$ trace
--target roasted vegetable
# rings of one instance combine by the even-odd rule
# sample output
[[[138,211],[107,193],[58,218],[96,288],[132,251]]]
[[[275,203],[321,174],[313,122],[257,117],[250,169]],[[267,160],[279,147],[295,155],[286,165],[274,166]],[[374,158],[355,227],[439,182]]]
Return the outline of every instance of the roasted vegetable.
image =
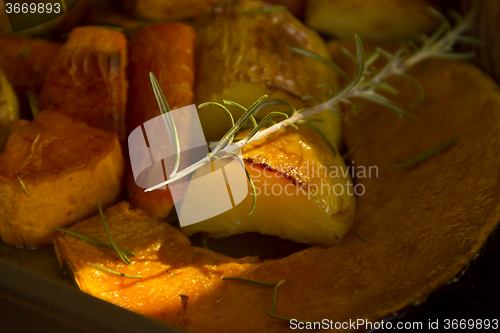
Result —
[[[495,166],[500,164],[500,127],[493,125],[500,121],[500,96],[497,86],[477,69],[466,63],[440,60],[427,62],[409,72],[424,87],[429,101],[413,111],[422,119],[418,124],[395,116],[380,107],[362,110],[346,124],[346,143],[356,149],[352,157],[358,167],[378,166],[378,177],[364,178],[358,176],[357,182],[366,186],[366,192],[358,198],[355,227],[364,240],[350,231],[339,246],[326,247],[314,246],[281,259],[246,264],[188,245],[184,238],[165,224],[144,224],[135,216],[121,218],[134,222],[118,227],[111,215],[107,215],[111,231],[120,246],[136,252],[139,258],[127,267],[108,249],[91,250],[94,246],[68,236],[57,236],[56,244],[60,258],[66,260],[75,273],[82,289],[108,301],[178,325],[177,313],[181,308],[180,294],[190,297],[185,313],[188,320],[181,325],[192,332],[289,332],[290,324],[268,316],[273,301],[273,288],[236,281],[222,281],[222,277],[236,277],[271,283],[285,280],[278,292],[275,315],[307,321],[320,321],[326,318],[334,322],[346,322],[364,319],[374,322],[425,298],[428,294],[454,277],[476,254],[500,219],[500,211],[497,198],[500,193],[500,176]],[[458,143],[427,160],[411,167],[396,169],[390,167],[451,137],[459,137]],[[401,106],[412,103],[416,94],[415,87],[403,79],[394,84],[402,93],[396,99]],[[78,223],[73,230],[107,241],[101,222],[93,217],[90,228]],[[96,263],[121,272],[143,275],[142,279],[127,279],[108,274],[87,266],[86,262]],[[157,280],[149,275],[156,273]],[[148,312],[155,306],[155,313]]]
[[[306,48],[329,59],[328,50],[320,37],[287,12],[258,13],[258,9],[263,7],[260,1],[244,1],[240,3],[223,5],[205,17],[200,29],[196,56],[197,62],[197,85],[195,93],[195,100],[198,104],[211,101],[222,103],[223,100],[232,100],[248,108],[261,96],[268,95],[268,99],[284,99],[299,108],[312,105],[313,100],[302,101],[302,97],[313,94],[323,100],[328,89],[316,87],[318,84],[327,83],[336,85],[336,72],[323,63],[305,56],[293,53],[291,47]],[[199,109],[200,118],[208,141],[217,141],[226,133],[230,126],[225,115],[215,106]],[[333,145],[338,145],[340,141],[340,117],[329,110],[313,117],[323,120],[318,124]],[[266,112],[277,110],[284,111],[288,109],[279,105],[264,109],[256,116],[264,117]],[[230,108],[236,120],[241,116],[241,111]]]
[[[115,203],[121,190],[124,164],[120,146],[115,133],[94,129],[82,123],[75,122],[62,114],[50,111],[41,111],[31,123],[25,120],[19,120],[13,123],[13,132],[10,136],[4,153],[0,154],[0,235],[3,242],[12,245],[35,247],[50,243],[53,233],[49,228],[65,226],[93,215],[97,212],[94,196],[98,196],[105,207]]]
[[[47,71],[54,61],[60,49],[60,44],[51,42],[41,39],[30,39],[14,35],[0,35],[0,67],[4,72],[7,78],[20,97],[24,95],[27,91],[31,91],[36,94],[40,93]]]
[[[191,27],[180,23],[163,23],[148,27],[136,34],[130,43],[130,60],[129,73],[131,82],[130,89],[129,111],[127,122],[129,130],[133,130],[147,121],[160,115],[159,108],[150,82],[149,73],[152,72],[158,80],[171,109],[175,109],[189,105],[193,103],[194,64],[194,54],[195,32]],[[172,197],[168,188],[145,193],[143,188],[137,186],[130,169],[127,173],[127,183],[128,197],[131,204],[144,210],[154,216],[160,218],[165,218],[173,207]],[[185,142],[189,134],[184,131],[179,131],[179,139]]]
[[[224,295],[224,284],[220,276],[238,274],[258,260],[255,258],[234,259],[200,248],[191,246],[187,238],[168,224],[159,222],[139,209],[131,209],[127,202],[121,202],[104,212],[105,220],[111,234],[119,246],[134,253],[136,257],[130,257],[131,265],[124,264],[113,250],[93,245],[73,236],[60,232],[54,239],[56,254],[61,265],[65,262],[73,272],[77,283],[82,291],[117,305],[158,320],[178,326],[186,326],[198,329],[207,318],[202,312],[204,307],[197,307],[198,295],[206,293],[208,289],[219,290],[204,300],[213,305]],[[88,236],[109,244],[100,216],[95,216],[72,226],[69,230]],[[143,277],[132,279],[106,273],[87,264],[91,263],[117,272]],[[189,299],[186,313],[183,313],[180,295],[187,295]]]
[[[171,0],[126,0],[125,5],[130,13],[132,13],[137,18],[149,20],[163,20],[167,21],[187,19],[197,18],[210,8],[214,0],[185,0],[181,1]]]
[[[125,116],[128,84],[125,70],[127,62],[126,37],[121,33],[110,29],[95,27],[77,27],[71,33],[48,72],[40,97],[39,104],[40,109],[58,111],[67,115],[74,120],[83,122],[96,128],[115,131],[121,140],[125,140]]]
[[[338,243],[353,224],[355,209],[355,201],[353,185],[349,172],[339,154],[335,154],[318,133],[302,125],[298,131],[289,127],[244,147],[242,151],[243,158],[247,161],[246,167],[256,187],[257,193],[257,203],[252,215],[247,217],[252,206],[253,197],[251,189],[245,200],[234,208],[207,220],[184,227],[183,232],[190,234],[203,231],[214,237],[223,237],[246,232],[256,232],[293,240],[300,243],[330,245]],[[180,213],[181,218],[192,213],[198,213],[196,202],[191,197],[200,196],[196,188],[188,187]],[[208,165],[193,175],[193,179],[212,172],[212,167]]]
[[[438,24],[437,17],[433,15],[429,9],[430,1],[426,0],[332,0],[308,0],[307,4],[305,21],[307,25],[321,32],[338,37],[351,37],[355,32],[365,40],[395,40],[412,38],[419,33],[426,33],[436,28]]]
[[[0,70],[0,154],[4,150],[7,139],[11,132],[11,128],[10,124],[15,120],[19,118],[19,103],[16,95],[14,91],[8,81],[2,70]]]

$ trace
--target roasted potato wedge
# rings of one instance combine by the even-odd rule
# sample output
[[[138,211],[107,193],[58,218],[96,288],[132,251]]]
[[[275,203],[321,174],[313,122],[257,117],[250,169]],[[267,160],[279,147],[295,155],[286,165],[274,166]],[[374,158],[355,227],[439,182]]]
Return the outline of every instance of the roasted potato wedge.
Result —
[[[427,0],[414,0],[410,1],[404,0],[308,0],[307,4],[305,21],[307,25],[323,33],[339,37],[350,37],[355,33],[365,40],[395,40],[412,38],[419,33],[427,33],[436,28],[439,23],[437,18],[431,14],[429,7],[431,3]]]
[[[195,32],[191,27],[180,23],[162,23],[147,27],[136,34],[130,43],[130,58],[129,75],[131,82],[128,118],[127,120],[129,131],[133,130],[144,123],[160,115],[159,107],[152,89],[149,75],[150,71],[155,75],[171,109],[175,109],[193,104],[194,61]],[[145,193],[143,188],[136,185],[131,170],[127,170],[127,186],[128,198],[131,204],[144,210],[155,217],[164,218],[170,213],[174,204],[169,189],[161,189]],[[188,138],[186,131],[179,131],[179,140],[185,143]]]
[[[252,178],[257,190],[257,203],[252,215],[248,216],[252,206],[253,196],[251,190],[245,200],[232,209],[206,220],[181,228],[188,235],[198,232],[205,232],[214,237],[223,237],[246,232],[256,232],[292,240],[299,243],[318,244],[329,246],[339,242],[352,225],[355,212],[355,199],[353,185],[349,171],[338,153],[332,151],[319,134],[307,127],[301,126],[298,130],[288,127],[242,148],[242,154],[246,164],[246,168]],[[185,217],[190,221],[189,214],[198,214],[197,201],[191,198],[201,195],[197,187],[188,187],[180,213],[180,219]],[[208,165],[193,175],[193,180],[212,172],[212,166]]]
[[[117,132],[120,140],[124,140],[126,135],[125,122],[128,83],[126,73],[127,56],[126,39],[122,33],[110,29],[95,27],[78,27],[73,30],[47,73],[46,79],[40,96],[39,105],[40,109],[58,111],[67,115],[76,121],[80,121],[97,128]]]
[[[199,30],[196,58],[197,70],[197,80],[195,94],[196,104],[212,101],[222,103],[224,99],[234,101],[248,108],[258,99],[264,95],[268,95],[268,100],[275,99],[287,100],[297,108],[314,105],[312,100],[303,101],[302,96],[313,95],[325,99],[325,89],[316,86],[323,83],[329,83],[335,86],[337,82],[335,71],[320,61],[291,52],[292,46],[308,49],[326,58],[330,57],[323,40],[312,30],[306,27],[288,12],[266,13],[253,13],[263,6],[261,1],[244,1],[236,3],[224,4],[205,17]],[[230,126],[225,115],[215,105],[199,109],[199,115],[207,141],[217,141],[226,133]],[[337,146],[340,142],[340,117],[330,111],[325,111],[313,117],[322,120],[318,125],[332,143]],[[286,111],[290,109],[278,105],[264,109],[258,113],[257,117],[263,117],[270,111]],[[241,112],[230,107],[236,120],[241,116]]]
[[[18,99],[14,91],[2,70],[0,70],[0,154],[4,150],[7,139],[11,132],[11,123],[15,120],[19,118],[19,104]]]
[[[31,123],[25,120],[19,120],[13,123],[13,131],[9,138],[5,151],[0,156],[0,236],[3,242],[12,245],[31,247],[36,247],[50,243],[54,232],[49,228],[66,226],[95,214],[97,210],[94,196],[98,196],[105,208],[116,202],[121,191],[124,163],[119,142],[115,133],[102,131],[74,121],[61,113],[49,111],[41,111]]]

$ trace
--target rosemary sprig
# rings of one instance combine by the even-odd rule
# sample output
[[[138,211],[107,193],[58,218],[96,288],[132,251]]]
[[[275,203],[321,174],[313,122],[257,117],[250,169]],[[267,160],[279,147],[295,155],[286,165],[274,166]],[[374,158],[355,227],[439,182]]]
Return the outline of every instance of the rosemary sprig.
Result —
[[[221,279],[224,281],[237,281],[249,283],[258,285],[262,286],[273,287],[279,284],[281,281],[277,283],[266,283],[253,280],[235,277],[225,277]]]
[[[170,176],[171,179],[176,173],[179,167],[180,163],[180,146],[178,134],[176,128],[173,117],[170,113],[170,109],[165,97],[157,80],[153,73],[150,72],[149,74],[154,93],[166,126],[169,137],[173,145],[175,157],[175,163],[174,168]]]
[[[123,251],[117,244],[109,231],[107,224],[105,220],[101,206],[98,198],[96,196],[96,199],[98,206],[99,213],[105,229],[107,235],[112,247],[123,262],[130,266],[131,262]]]
[[[437,146],[405,162],[399,164],[395,164],[391,165],[392,167],[399,168],[409,166],[419,162],[427,159],[447,148],[452,145],[456,143],[458,140],[457,138],[452,138],[452,139],[440,144]]]
[[[230,140],[248,119],[250,115],[258,111],[266,96],[259,99],[238,121],[224,137],[214,151],[205,158],[184,169],[168,180],[145,190],[146,192],[151,191],[169,184],[192,173],[211,161],[220,150],[224,149],[226,155],[239,150],[249,143],[257,141],[273,133],[315,114],[331,108],[341,102],[345,102],[353,98],[359,97],[365,100],[370,100],[385,106],[395,111],[398,115],[407,117],[416,121],[418,118],[396,106],[393,102],[376,92],[381,89],[385,90],[390,89],[387,83],[387,78],[401,75],[418,63],[430,58],[467,58],[471,54],[456,54],[452,52],[452,47],[459,38],[471,24],[478,9],[472,11],[452,29],[449,25],[444,29],[440,29],[434,34],[426,39],[418,51],[412,54],[404,47],[394,54],[379,50],[369,55],[367,60],[360,37],[355,34],[356,48],[356,56],[352,56],[356,62],[356,74],[354,79],[343,89],[327,101],[315,107],[299,110],[287,119],[259,132],[249,139],[244,139],[230,145]],[[372,64],[379,55],[387,59],[386,65],[376,74],[371,72]]]
[[[62,232],[71,235],[91,244],[104,247],[111,249],[113,249],[113,247],[109,244],[104,243],[96,239],[86,235],[66,229],[62,228],[56,228],[54,227],[49,229]],[[132,252],[122,248],[119,248],[128,256],[136,257],[136,255]]]
[[[229,153],[231,154],[224,156],[227,157],[233,157],[237,159],[240,163],[242,167],[245,171],[246,175],[252,190],[253,198],[252,205],[249,214],[246,216],[249,217],[253,214],[256,204],[257,195],[256,188],[251,177],[246,168],[243,160],[240,155],[234,152]]]
[[[101,266],[88,262],[87,261],[87,265],[88,265],[95,268],[105,272],[108,273],[119,276],[127,278],[134,278],[138,279],[143,277],[142,276],[136,275],[131,275],[118,272]]]

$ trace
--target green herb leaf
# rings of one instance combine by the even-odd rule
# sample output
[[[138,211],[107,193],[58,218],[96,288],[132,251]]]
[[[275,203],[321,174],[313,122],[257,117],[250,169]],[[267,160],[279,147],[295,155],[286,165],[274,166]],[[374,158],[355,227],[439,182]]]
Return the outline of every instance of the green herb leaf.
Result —
[[[303,48],[297,47],[291,47],[291,51],[294,53],[312,58],[316,60],[318,60],[324,63],[333,69],[342,77],[347,80],[349,80],[349,78],[343,69],[341,68],[336,64],[330,60],[312,51]]]
[[[224,157],[235,157],[240,163],[242,167],[245,171],[246,175],[252,190],[253,198],[251,209],[247,217],[249,217],[252,215],[256,205],[256,201],[257,197],[256,188],[251,177],[246,168],[243,159],[237,153],[233,152],[232,152]]]
[[[224,281],[237,281],[249,283],[258,285],[263,286],[272,287],[276,286],[279,282],[277,283],[273,283],[273,284],[256,281],[248,279],[241,278],[235,277],[225,277],[221,279]]]
[[[297,111],[295,107],[289,102],[285,100],[279,99],[275,99],[273,100],[269,100],[264,102],[255,110],[254,115],[254,116],[262,109],[269,106],[280,105],[285,105],[289,106],[292,111],[292,115],[297,113]]]
[[[289,322],[293,319],[278,316],[269,312],[266,311],[266,314],[276,319]],[[297,320],[297,322],[306,323],[312,322],[313,321]]]
[[[276,305],[277,299],[277,291],[280,285],[284,283],[285,281],[286,280],[282,280],[278,282],[275,287],[274,290],[273,298],[272,307],[271,313],[274,314],[275,312]]]
[[[107,268],[94,264],[87,262],[87,265],[91,266],[102,271],[115,275],[127,278],[133,278],[137,279],[142,278],[142,276],[134,275],[130,275],[126,274],[111,270]]]
[[[405,162],[398,164],[394,164],[390,166],[395,167],[397,168],[409,166],[419,162],[425,160],[442,151],[452,145],[456,143],[458,140],[457,138],[452,138],[452,139],[441,144],[415,157]]]
[[[63,232],[67,234],[71,235],[91,244],[104,247],[111,249],[114,249],[111,245],[104,243],[96,239],[86,235],[66,229],[60,228],[49,228],[52,230]],[[122,248],[119,248],[128,256],[136,257],[136,255],[132,252]]]
[[[264,118],[252,131],[244,140],[249,141],[255,134],[259,132],[262,127],[266,125],[267,122],[276,117],[283,117],[286,119],[290,117],[286,114],[281,112],[269,112]]]
[[[247,109],[241,105],[235,102],[227,100],[223,100],[223,102],[224,104],[232,106],[238,109],[244,114],[247,112]],[[258,126],[257,125],[256,121],[253,114],[250,117],[250,119],[254,127]]]
[[[117,244],[114,240],[109,230],[103,214],[103,212],[98,198],[96,197],[95,196],[98,206],[99,213],[105,229],[107,235],[112,247],[118,255],[122,261],[128,265],[132,264],[131,263],[131,262],[120,247]]]
[[[180,163],[180,145],[176,127],[172,116],[170,113],[170,109],[165,97],[158,82],[156,78],[151,71],[149,74],[154,93],[166,126],[169,137],[172,143],[174,149],[175,159],[175,163],[174,168],[170,176],[171,179],[176,173],[179,167]]]

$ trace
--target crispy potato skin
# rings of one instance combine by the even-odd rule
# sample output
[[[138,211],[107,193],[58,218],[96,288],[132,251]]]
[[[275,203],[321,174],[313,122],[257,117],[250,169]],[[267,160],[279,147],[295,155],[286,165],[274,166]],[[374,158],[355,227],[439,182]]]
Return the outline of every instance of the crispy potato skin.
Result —
[[[4,71],[7,78],[20,97],[23,96],[28,90],[38,94],[40,93],[48,70],[56,58],[62,44],[47,41],[42,39],[31,39],[15,35],[0,35],[0,68]]]
[[[65,226],[93,215],[98,211],[94,196],[99,198],[103,206],[107,207],[116,202],[121,190],[124,164],[120,146],[115,133],[94,129],[82,123],[77,123],[60,113],[49,111],[43,111],[36,116],[33,123],[23,120],[15,122],[4,153],[0,154],[0,236],[6,244],[36,247],[50,243],[54,232],[49,228]],[[24,191],[19,178],[27,190]]]
[[[169,105],[172,110],[193,104],[194,64],[194,51],[196,34],[192,28],[184,24],[178,23],[163,23],[150,26],[142,30],[134,36],[130,43],[130,55],[129,76],[131,81],[129,96],[129,108],[127,122],[130,132],[147,121],[160,115],[159,108],[151,86],[149,72],[153,73],[158,81]],[[131,204],[144,210],[156,217],[163,218],[167,216],[174,206],[169,189],[160,189],[147,193],[135,184],[131,170],[127,170],[127,186],[128,198]],[[181,132],[179,136],[179,140],[188,140],[186,134]]]
[[[73,30],[49,70],[40,96],[39,105],[40,109],[58,111],[65,114],[71,118],[97,128],[117,132],[120,140],[124,140],[126,135],[125,122],[128,83],[126,73],[127,58],[126,39],[122,33],[109,29],[94,27],[78,27]]]
[[[213,4],[214,0],[185,0],[181,1],[175,0],[126,0],[126,6],[131,13],[137,18],[149,20],[160,20],[171,21],[196,18],[203,14]]]
[[[194,328],[189,317],[191,311],[200,311],[199,307],[192,307],[191,302],[196,302],[197,296],[209,290],[215,291],[210,297],[213,304],[224,295],[225,284],[220,277],[236,275],[259,260],[253,256],[240,259],[233,259],[205,249],[191,246],[187,238],[168,224],[160,222],[139,209],[131,209],[129,203],[121,202],[105,211],[104,215],[111,234],[120,246],[134,253],[137,257],[129,257],[133,265],[126,265],[119,259],[114,251],[93,245],[72,236],[59,232],[54,238],[55,251],[60,264],[66,262],[74,274],[77,283],[83,292],[136,312],[173,325]],[[76,224],[68,229],[96,238],[104,243],[109,243],[99,216],[94,217]],[[88,262],[127,274],[140,275],[143,279],[131,279],[105,273],[86,264]],[[188,295],[189,299],[186,314],[182,310],[180,294]]]

